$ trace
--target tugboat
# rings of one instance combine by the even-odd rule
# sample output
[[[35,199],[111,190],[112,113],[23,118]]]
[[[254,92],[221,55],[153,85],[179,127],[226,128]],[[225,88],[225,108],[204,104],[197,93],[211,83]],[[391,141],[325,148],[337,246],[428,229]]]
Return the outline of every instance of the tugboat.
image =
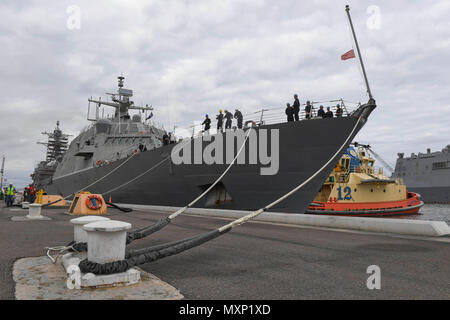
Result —
[[[402,178],[392,179],[384,175],[382,167],[377,169],[374,166],[375,159],[370,156],[369,151],[370,146],[366,145],[362,145],[355,142],[348,148],[327,179],[311,204],[306,211],[307,214],[334,215],[345,216],[386,216],[412,214],[417,214],[424,203],[422,202],[418,193],[408,192]]]

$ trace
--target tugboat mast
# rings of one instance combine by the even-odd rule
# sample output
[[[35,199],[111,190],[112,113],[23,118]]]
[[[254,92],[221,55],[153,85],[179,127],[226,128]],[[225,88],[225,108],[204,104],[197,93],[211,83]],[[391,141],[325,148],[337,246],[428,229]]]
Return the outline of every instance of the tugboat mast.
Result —
[[[362,70],[366,86],[368,95],[370,100],[373,100],[373,97],[370,89],[369,84],[366,73],[361,54],[356,36],[352,22],[350,14],[350,9],[349,5],[346,5],[346,10],[350,25],[352,33],[355,43],[358,54],[358,55]]]

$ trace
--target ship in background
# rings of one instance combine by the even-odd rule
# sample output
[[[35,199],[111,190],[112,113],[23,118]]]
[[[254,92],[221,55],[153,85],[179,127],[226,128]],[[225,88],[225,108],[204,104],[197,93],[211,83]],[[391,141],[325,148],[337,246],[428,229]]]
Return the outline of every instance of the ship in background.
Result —
[[[403,153],[398,153],[398,157],[396,163],[394,172],[392,176],[396,178],[402,178],[408,189],[421,195],[421,199],[426,203],[441,203],[450,204],[450,145],[448,145],[440,151],[432,152],[428,148],[426,153],[412,153],[410,157],[405,157]]]
[[[47,142],[36,142],[46,146],[46,160],[39,162],[36,166],[31,176],[34,186],[39,189],[51,182],[51,179],[59,163],[62,159],[64,155],[68,148],[68,140],[70,135],[63,133],[59,126],[59,120],[56,123],[56,128],[51,132],[42,132],[42,134],[47,136]]]

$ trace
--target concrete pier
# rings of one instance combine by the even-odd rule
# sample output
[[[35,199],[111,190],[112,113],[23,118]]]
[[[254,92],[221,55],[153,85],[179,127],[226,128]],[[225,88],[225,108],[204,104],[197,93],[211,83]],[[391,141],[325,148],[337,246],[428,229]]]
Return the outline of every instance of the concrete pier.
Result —
[[[176,288],[187,299],[388,299],[450,299],[447,285],[450,272],[450,236],[437,237],[376,233],[359,230],[348,230],[265,222],[249,222],[216,239],[182,253],[140,266],[143,270]],[[53,279],[45,279],[44,274],[53,264],[43,267],[42,283],[31,278],[27,287],[19,282],[20,276],[13,278],[12,272],[14,263],[25,257],[42,257],[42,249],[47,246],[65,245],[73,239],[73,226],[70,222],[71,217],[64,214],[63,210],[42,208],[42,214],[53,219],[49,221],[17,222],[8,218],[15,213],[0,207],[0,266],[3,276],[0,282],[0,299],[24,298],[21,294],[50,282],[64,289],[65,287]],[[194,236],[212,230],[229,222],[232,218],[187,215],[183,214],[162,230],[131,244],[132,248],[140,248]],[[149,225],[168,215],[166,213],[139,209],[127,214],[115,209],[108,209],[108,217],[129,223],[136,229]],[[366,284],[369,276],[368,267],[375,264],[381,269],[381,290],[369,290]],[[81,294],[83,290],[72,290],[70,294]],[[47,298],[35,292],[34,298]]]
[[[418,236],[446,236],[450,235],[450,227],[444,221],[436,221],[378,218],[334,216],[303,214],[298,214],[271,212],[265,212],[253,219],[255,221],[297,225],[302,226],[333,228],[348,230],[354,230],[372,232],[387,233]],[[250,213],[251,211],[216,209],[190,208],[186,210],[186,214],[223,218],[238,219]],[[158,211],[170,213],[177,211],[180,207],[155,206],[120,204],[123,206],[141,210]]]

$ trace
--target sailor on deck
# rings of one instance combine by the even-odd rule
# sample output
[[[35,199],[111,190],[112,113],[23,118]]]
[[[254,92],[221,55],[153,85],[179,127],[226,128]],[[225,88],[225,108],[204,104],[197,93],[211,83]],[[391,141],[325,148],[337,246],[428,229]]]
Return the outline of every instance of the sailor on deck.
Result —
[[[323,108],[323,105],[320,105],[317,115],[323,118],[325,118],[325,112]]]
[[[324,118],[333,118],[333,113],[330,109],[330,107],[327,107],[327,111],[324,115]]]
[[[310,105],[310,101],[307,101],[305,108],[305,118],[308,119],[311,117],[311,112],[312,106]]]
[[[336,107],[336,117],[341,117],[343,113],[343,111],[339,104],[337,104]]]
[[[300,102],[296,93],[294,96],[294,101],[293,106],[292,106],[294,111],[294,115],[295,121],[299,121]]]
[[[221,110],[220,108],[219,113],[216,117],[217,121],[217,129],[218,133],[220,130],[222,133],[223,129],[223,119],[224,115],[222,113],[222,108]]]
[[[235,109],[234,118],[237,119],[237,125],[238,129],[242,129],[243,121],[243,116],[241,112],[237,109]]]
[[[208,114],[206,114],[205,117],[205,119],[202,124],[202,125],[206,126],[204,128],[204,132],[208,132],[210,128],[211,120],[208,116]]]
[[[285,110],[285,112],[287,116],[287,121],[289,122],[294,121],[294,110],[292,106],[291,107],[289,103],[287,103],[286,106],[287,106]]]
[[[233,114],[231,113],[227,110],[225,110],[225,114],[224,118],[226,119],[225,125],[225,129],[231,129]]]

